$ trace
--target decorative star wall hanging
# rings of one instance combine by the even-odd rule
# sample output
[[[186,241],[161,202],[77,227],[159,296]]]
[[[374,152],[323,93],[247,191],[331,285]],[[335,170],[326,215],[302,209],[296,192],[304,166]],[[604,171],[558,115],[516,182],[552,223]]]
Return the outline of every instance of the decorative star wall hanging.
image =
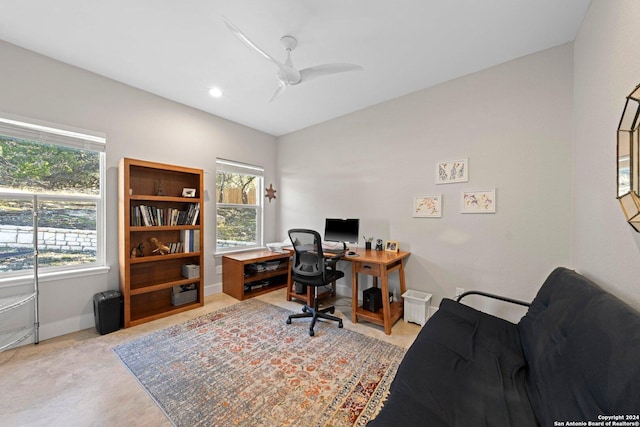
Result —
[[[269,188],[265,190],[265,198],[266,196],[269,200],[269,203],[271,203],[271,200],[276,198],[276,194],[275,196],[276,191],[277,190],[273,189],[272,184],[270,184]]]

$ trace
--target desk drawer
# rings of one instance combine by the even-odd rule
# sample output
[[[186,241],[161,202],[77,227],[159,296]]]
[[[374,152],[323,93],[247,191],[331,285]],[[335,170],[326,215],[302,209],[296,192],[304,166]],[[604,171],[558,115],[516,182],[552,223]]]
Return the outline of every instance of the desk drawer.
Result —
[[[375,276],[382,276],[382,270],[380,264],[365,262],[357,261],[353,261],[353,269],[354,273],[358,273],[363,274]]]

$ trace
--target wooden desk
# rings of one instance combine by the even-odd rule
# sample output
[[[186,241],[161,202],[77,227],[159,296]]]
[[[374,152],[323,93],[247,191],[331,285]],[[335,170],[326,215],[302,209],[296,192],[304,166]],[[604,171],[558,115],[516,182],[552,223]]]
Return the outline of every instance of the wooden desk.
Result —
[[[366,250],[361,247],[354,251],[359,255],[345,255],[343,259],[352,263],[352,322],[357,323],[361,319],[383,326],[386,334],[391,334],[391,328],[394,323],[403,316],[403,302],[389,302],[388,277],[390,272],[398,271],[400,284],[400,294],[404,294],[406,290],[406,285],[404,271],[404,259],[408,257],[411,253],[400,251],[396,253],[384,251]],[[374,286],[377,286],[377,278],[381,276],[382,309],[372,313],[358,305],[358,274],[374,275]]]

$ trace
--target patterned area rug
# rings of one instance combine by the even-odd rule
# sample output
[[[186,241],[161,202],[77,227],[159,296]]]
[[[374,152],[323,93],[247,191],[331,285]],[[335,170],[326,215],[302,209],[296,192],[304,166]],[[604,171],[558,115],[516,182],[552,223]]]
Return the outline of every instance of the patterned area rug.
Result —
[[[285,321],[291,311],[255,300],[249,300],[113,348],[115,352],[176,426],[341,426],[364,425],[379,411],[405,350],[397,346],[345,329],[339,329],[334,322],[317,322],[315,338],[308,335],[308,320],[286,325]]]

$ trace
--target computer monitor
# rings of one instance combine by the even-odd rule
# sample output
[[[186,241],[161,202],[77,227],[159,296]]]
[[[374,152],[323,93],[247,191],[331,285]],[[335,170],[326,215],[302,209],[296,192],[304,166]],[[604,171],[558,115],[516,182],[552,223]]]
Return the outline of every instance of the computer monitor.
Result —
[[[346,243],[352,243],[357,244],[359,237],[359,219],[345,219],[327,218],[325,221],[324,240],[334,242],[342,242],[345,250],[347,249]]]

